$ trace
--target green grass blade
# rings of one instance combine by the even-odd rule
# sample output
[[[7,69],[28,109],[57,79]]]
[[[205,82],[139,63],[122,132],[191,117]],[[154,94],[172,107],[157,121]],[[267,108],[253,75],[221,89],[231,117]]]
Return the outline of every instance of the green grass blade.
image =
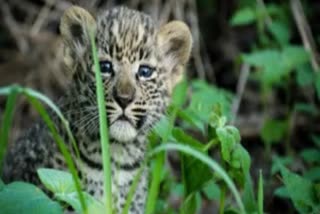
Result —
[[[158,153],[155,161],[155,165],[152,171],[152,178],[151,185],[149,190],[147,202],[146,207],[146,214],[150,214],[154,213],[154,211],[157,199],[158,198],[159,188],[161,181],[161,176],[163,165],[165,158],[165,153]]]
[[[69,137],[72,143],[75,148],[76,154],[79,158],[79,153],[76,144],[75,140],[70,129],[69,124],[59,109],[49,98],[42,94],[29,88],[24,88],[20,86],[12,85],[14,86],[5,87],[0,89],[0,95],[7,95],[13,91],[14,91],[16,97],[18,93],[23,93],[28,99],[43,119],[49,128],[53,135],[54,139],[63,155],[65,159],[69,169],[72,174],[79,197],[82,209],[86,214],[86,206],[82,192],[80,183],[75,166],[72,161],[71,155],[68,151],[62,139],[58,134],[54,124],[48,115],[46,111],[42,105],[38,100],[40,100],[48,105],[57,115],[62,121],[67,131]],[[9,132],[9,126],[4,129],[2,125],[1,132],[6,134],[0,134],[0,152],[5,152],[6,148],[7,136]],[[13,111],[13,104],[14,104],[13,100],[9,101],[11,96],[9,96],[7,105],[6,110],[7,111]],[[5,112],[4,124],[8,124],[9,117],[7,116],[8,112]],[[0,162],[2,156],[0,154]],[[8,113],[13,114],[13,112]]]
[[[153,214],[155,209],[156,203],[158,197],[160,184],[161,182],[161,174],[163,170],[165,158],[165,153],[163,152],[156,155],[155,165],[152,171],[152,178],[151,185],[149,190],[148,195],[146,206],[146,214]],[[172,112],[169,116],[169,132],[167,132],[166,136],[162,136],[162,143],[167,143],[170,136],[172,132],[172,130],[174,126],[174,122],[176,118],[178,112],[178,108],[174,106]]]
[[[30,88],[24,88],[23,91],[27,94],[33,97],[35,97],[39,100],[40,100],[50,107],[60,119],[65,127],[65,129],[67,132],[69,138],[75,151],[77,157],[80,161],[80,154],[74,137],[70,128],[69,122],[67,121],[58,107],[54,104],[52,100],[51,100],[43,94]]]
[[[10,85],[12,86],[1,87],[0,90],[0,95],[2,95],[6,96],[10,94],[14,87],[15,88],[20,92],[21,88],[19,85]]]
[[[104,176],[104,193],[106,198],[105,201],[107,210],[106,214],[112,214],[112,192],[111,169],[111,164],[110,157],[109,140],[108,135],[107,118],[105,105],[105,101],[104,90],[101,75],[100,67],[97,55],[97,51],[93,31],[90,31],[90,37],[92,49],[93,58],[94,62],[94,69],[95,73],[96,83],[97,91],[96,89],[99,113],[100,135],[101,144],[102,148],[103,168]]]
[[[2,120],[2,123],[0,131],[0,173],[1,175],[3,164],[3,160],[7,147],[8,143],[9,131],[12,124],[14,109],[14,105],[16,101],[19,90],[20,89],[16,86],[12,86],[9,91],[7,91],[9,94],[6,104],[5,109]]]
[[[164,151],[170,151],[172,150],[179,151],[192,156],[196,158],[206,164],[213,170],[218,174],[219,174],[229,188],[232,193],[233,194],[238,205],[241,213],[244,214],[246,213],[243,203],[242,203],[240,195],[234,183],[233,182],[222,167],[215,161],[211,159],[207,156],[196,150],[191,148],[191,147],[179,144],[175,144],[170,143],[166,144],[163,144],[157,147],[152,151],[151,151],[149,155],[152,156]]]
[[[135,191],[138,185],[143,172],[145,170],[146,164],[147,163],[143,163],[140,167],[136,175],[135,176],[131,186],[130,187],[126,200],[124,208],[122,214],[128,214],[131,203],[135,193]]]
[[[84,196],[81,190],[81,186],[80,181],[77,175],[77,171],[75,166],[72,160],[72,157],[63,141],[63,139],[59,135],[53,122],[50,118],[47,112],[43,106],[37,99],[39,97],[34,97],[25,91],[25,93],[29,101],[32,105],[37,111],[40,115],[48,127],[52,135],[60,150],[64,157],[68,167],[72,175],[79,198],[81,205],[81,207],[84,213],[87,213],[86,205],[85,201]]]
[[[262,172],[260,169],[259,176],[258,191],[258,214],[262,214],[264,213],[263,208],[264,193],[263,188],[263,179]]]

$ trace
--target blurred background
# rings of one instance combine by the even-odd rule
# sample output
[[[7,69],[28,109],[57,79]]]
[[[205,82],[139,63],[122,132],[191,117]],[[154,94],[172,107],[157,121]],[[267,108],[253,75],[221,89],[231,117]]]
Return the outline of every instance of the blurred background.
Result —
[[[61,40],[59,34],[59,20],[64,10],[74,4],[82,6],[94,14],[100,11],[118,5],[124,5],[150,14],[159,24],[176,19],[185,21],[190,27],[194,40],[192,58],[187,69],[188,80],[203,80],[213,87],[221,89],[230,99],[230,122],[240,129],[243,146],[249,151],[252,161],[251,171],[254,178],[258,176],[259,168],[263,170],[265,181],[265,211],[269,213],[297,213],[284,191],[278,188],[281,184],[274,162],[275,158],[289,166],[292,171],[299,173],[311,181],[319,184],[320,178],[320,146],[320,115],[319,111],[320,91],[319,47],[320,41],[320,0],[292,0],[132,0],[0,0],[0,87],[16,83],[39,90],[55,100],[65,91],[69,79],[62,69]],[[37,114],[24,99],[20,99],[15,111],[13,130],[10,137],[12,142],[37,118]],[[204,197],[201,213],[217,213],[217,205],[208,198]],[[0,119],[5,105],[5,98],[0,96]],[[179,203],[179,198],[169,197],[169,203],[174,207],[174,203]]]

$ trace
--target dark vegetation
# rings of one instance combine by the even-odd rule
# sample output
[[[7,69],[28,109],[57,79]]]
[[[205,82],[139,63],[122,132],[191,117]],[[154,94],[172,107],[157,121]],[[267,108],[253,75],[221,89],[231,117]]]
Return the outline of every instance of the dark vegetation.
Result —
[[[188,80],[179,85],[174,96],[173,103],[169,109],[169,116],[159,124],[150,138],[153,155],[150,159],[152,182],[154,188],[150,188],[147,213],[242,213],[241,206],[227,180],[231,179],[247,213],[320,213],[320,73],[318,52],[320,41],[320,2],[314,1],[292,0],[288,1],[248,0],[231,1],[205,0],[146,1],[140,0],[78,1],[56,0],[6,0],[1,2],[0,35],[0,87],[15,83],[35,89],[55,100],[62,94],[68,82],[68,78],[61,68],[61,43],[58,30],[59,19],[63,11],[73,3],[78,4],[94,12],[113,5],[124,4],[148,12],[163,22],[173,19],[183,19],[190,25],[195,40],[193,56],[187,72]],[[33,101],[30,106],[30,96],[34,96],[30,91],[19,88],[25,94],[29,94],[29,98],[20,97],[14,107],[14,120],[9,132],[4,132],[7,122],[4,117],[6,102],[11,100],[4,96],[0,97],[1,143],[5,140],[5,135],[9,134],[9,142],[14,141],[38,117],[39,103]],[[68,202],[68,198],[60,196],[66,193],[53,188],[50,182],[50,173],[59,173],[44,170],[39,172],[41,178],[46,187],[55,194],[55,200]],[[1,190],[14,191],[21,186],[5,186],[0,183],[0,207],[16,202],[16,198],[1,194]],[[217,168],[212,172],[212,165],[199,161],[199,157],[210,157],[218,162],[228,175],[226,180]],[[71,185],[70,194],[75,192],[71,176],[60,172],[61,180],[66,186]],[[60,205],[55,202],[52,209],[59,213]],[[32,192],[34,187],[25,185],[20,187]],[[71,205],[81,211],[80,202]],[[162,149],[168,151],[166,163]],[[96,207],[101,206],[84,195]],[[47,209],[45,204],[48,199],[44,197],[43,208]],[[193,151],[184,151],[185,145]],[[187,153],[171,151],[179,149]],[[160,140],[163,147],[157,147]],[[173,144],[180,148],[171,148]]]

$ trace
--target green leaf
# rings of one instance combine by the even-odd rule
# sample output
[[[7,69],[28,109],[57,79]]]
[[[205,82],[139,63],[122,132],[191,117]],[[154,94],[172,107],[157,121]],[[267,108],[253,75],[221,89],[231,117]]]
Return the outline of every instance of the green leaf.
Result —
[[[250,169],[251,163],[251,158],[247,150],[240,144],[238,144],[238,148],[241,148],[239,149],[240,151],[240,158],[241,168],[243,169],[243,173],[244,175],[248,174]]]
[[[218,200],[220,197],[220,189],[219,187],[213,179],[212,179],[204,186],[203,191],[206,196],[209,200]]]
[[[268,14],[268,15],[272,16],[277,15],[279,16],[284,13],[284,11],[282,7],[279,4],[269,3],[267,4],[266,5],[266,10]]]
[[[225,126],[225,128],[228,132],[233,138],[235,142],[235,143],[239,143],[241,140],[240,132],[239,131],[236,127],[229,125],[227,126]]]
[[[1,213],[9,214],[26,213],[36,213],[57,214],[61,214],[63,213],[62,209],[58,203],[53,201],[47,196],[37,187],[31,184],[20,182],[15,182],[7,185],[0,191],[0,201]]]
[[[247,174],[245,177],[244,187],[243,196],[242,194],[243,199],[242,199],[244,203],[246,210],[249,213],[254,213],[257,209],[257,204],[254,193],[255,192],[255,188],[254,188],[250,174]]]
[[[281,61],[281,52],[277,50],[273,50],[272,49],[268,50],[256,51],[250,54],[243,54],[242,57],[243,61],[249,64],[250,65],[257,67],[261,69],[256,75],[258,79],[259,79],[264,83],[270,85],[274,83],[279,83],[281,79],[286,73],[287,72],[284,68],[283,64]]]
[[[204,164],[200,161],[191,156],[181,154],[181,160],[182,176],[185,187],[186,194],[192,193],[201,189],[206,182],[214,176],[208,167],[208,166]],[[205,146],[201,143],[195,139],[188,135],[178,128],[174,128],[173,133],[172,131],[173,136],[176,140],[178,142],[182,144],[191,146],[192,148],[197,150],[205,154],[203,150]],[[198,175],[201,174],[201,176]]]
[[[286,187],[290,197],[293,202],[295,207],[297,208],[300,213],[310,213],[311,209],[316,205],[314,201],[313,188],[312,183],[308,180],[294,173],[290,172],[290,171],[283,167],[281,170],[282,178],[283,176],[283,181]]]
[[[46,188],[53,192],[55,197],[59,200],[63,201],[72,206],[73,209],[78,213],[82,213],[82,209],[78,193],[76,192],[76,188],[71,174],[67,172],[53,169],[40,168],[37,171],[39,178]],[[87,193],[86,192],[82,192],[88,209],[88,213],[105,213],[105,208],[102,203],[99,202]]]
[[[318,98],[319,101],[320,99],[320,72],[318,71],[315,78],[315,87]]]
[[[268,49],[260,51],[256,51],[250,54],[243,54],[242,57],[243,61],[247,63],[256,67],[260,68],[262,70],[256,76],[264,83],[268,85],[277,84],[281,83],[281,79],[286,76],[296,67],[306,63],[309,59],[309,55],[302,46],[295,46],[289,45],[291,46],[285,46],[282,51],[274,49]]]
[[[192,98],[190,104],[187,109],[188,112],[194,112],[195,118],[199,118],[202,123],[208,123],[210,118],[208,116],[213,112],[214,106],[219,105],[221,106],[221,110],[223,115],[230,115],[231,105],[232,100],[234,96],[229,92],[225,90],[219,89],[203,81],[199,80],[192,81]]]
[[[183,154],[181,155],[181,160],[182,175],[185,188],[185,191],[186,195],[201,190],[204,184],[209,180],[213,178],[213,174],[207,165],[196,159],[194,157]]]
[[[281,60],[285,67],[289,70],[293,69],[300,65],[307,63],[309,60],[310,55],[306,52],[303,46],[295,46],[289,45],[291,46],[286,46],[282,51],[282,58]]]
[[[229,173],[232,178],[239,184],[244,185],[245,181],[245,176],[249,174],[249,172],[251,161],[250,156],[246,150],[245,150],[241,144],[236,144],[232,150],[231,155],[231,160],[232,161],[228,162],[231,167],[229,167]]]
[[[288,156],[280,157],[276,156],[274,157],[273,158],[272,163],[271,174],[274,175],[279,172],[280,172],[281,168],[284,166],[286,166],[292,164],[294,160],[292,156]]]
[[[288,198],[290,197],[286,187],[284,186],[282,186],[278,188],[274,191],[274,195],[275,195],[281,198]]]
[[[5,186],[5,185],[1,178],[0,179],[0,192]]]
[[[171,128],[170,123],[168,119],[168,117],[162,117],[160,121],[156,123],[156,124],[153,130],[156,134],[162,138],[162,140],[168,139],[171,134],[171,130],[172,132]]]
[[[301,156],[304,160],[305,161],[309,163],[320,163],[320,150],[318,149],[304,149],[300,154]]]
[[[68,192],[64,193],[59,193],[55,194],[55,196],[58,200],[63,201],[70,205],[77,213],[82,213],[82,210],[80,201],[77,192]],[[101,202],[98,201],[86,192],[83,192],[83,195],[85,199],[86,204],[88,211],[88,213],[102,214],[105,213],[105,209],[106,209]]]
[[[183,121],[187,123],[193,127],[197,128],[198,129],[202,132],[204,132],[204,127],[205,125],[201,120],[197,114],[193,111],[186,109],[178,109],[177,116],[183,120]]]
[[[230,166],[236,169],[240,169],[241,167],[242,151],[241,145],[239,144],[237,144],[232,150],[231,157]]]
[[[171,189],[173,195],[179,197],[183,197],[184,191],[185,191],[184,189],[184,185],[181,183],[173,183]]]
[[[231,161],[231,153],[236,143],[235,139],[228,131],[225,127],[220,127],[216,129],[216,131],[218,138],[221,143],[221,151],[222,157],[226,162],[230,163]]]
[[[38,175],[41,181],[47,189],[54,193],[59,193],[63,194],[68,193],[75,192],[76,190],[72,176],[69,172],[62,171],[54,169],[51,169],[41,168],[37,170]]]
[[[294,110],[297,111],[310,114],[310,115],[315,116],[318,114],[318,110],[317,107],[314,106],[314,104],[308,103],[296,103],[294,106]]]
[[[284,138],[287,131],[287,123],[286,121],[278,120],[266,120],[264,124],[262,129],[261,136],[264,142],[268,144],[276,143],[281,141]]]
[[[185,133],[182,129],[178,128],[174,128],[172,132],[173,137],[179,142],[183,144],[189,145],[194,148],[200,151],[202,151],[204,149],[205,145],[191,136]]]
[[[309,64],[304,64],[300,66],[297,67],[297,71],[296,80],[299,86],[303,87],[305,86],[312,85],[314,81],[314,75],[310,64],[308,63]]]
[[[197,207],[196,194],[194,193],[191,194],[187,196],[189,197],[186,198],[181,206],[180,214],[192,214],[196,213]]]
[[[267,25],[269,29],[269,30],[274,38],[275,38],[277,42],[283,46],[288,44],[289,43],[290,35],[289,27],[284,24],[281,22],[275,20],[275,21],[272,22],[271,25]]]
[[[172,104],[176,106],[174,107],[181,108],[184,103],[185,103],[187,96],[188,83],[185,78],[174,88],[172,96]]]
[[[257,19],[256,14],[253,8],[246,7],[246,8],[241,9],[236,12],[231,19],[231,25],[236,26],[246,25],[251,24]]]
[[[318,135],[311,135],[311,138],[315,145],[319,148],[320,148],[320,136]]]
[[[238,204],[240,212],[245,214],[245,210],[242,202],[240,196],[239,192],[235,186],[235,185],[223,168],[214,160],[205,155],[197,150],[185,145],[179,144],[165,143],[167,144],[162,144],[149,153],[149,158],[151,155],[151,157],[155,155],[164,151],[179,151],[183,153],[194,157],[204,163],[210,168],[216,172],[224,181],[225,183],[231,191],[235,198],[237,204]]]
[[[242,57],[243,61],[251,65],[258,67],[262,67],[264,68],[272,66],[272,67],[281,65],[279,63],[279,59],[281,58],[281,54],[280,51],[272,49],[264,49],[266,50],[256,51],[255,52],[248,54],[242,54]]]
[[[318,181],[319,183],[320,179],[320,166],[315,166],[317,167],[313,167],[305,172],[304,175],[304,177],[312,181]]]

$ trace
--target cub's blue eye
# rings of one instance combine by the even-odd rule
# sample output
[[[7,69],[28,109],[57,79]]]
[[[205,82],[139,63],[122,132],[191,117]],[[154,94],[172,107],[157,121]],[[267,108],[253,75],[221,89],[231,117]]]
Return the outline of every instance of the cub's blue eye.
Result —
[[[100,61],[100,63],[101,73],[107,75],[112,75],[113,73],[113,67],[111,62],[106,60],[104,61]]]
[[[151,77],[154,71],[154,69],[150,67],[145,65],[141,65],[139,68],[138,72],[138,76],[140,77],[147,78]]]

